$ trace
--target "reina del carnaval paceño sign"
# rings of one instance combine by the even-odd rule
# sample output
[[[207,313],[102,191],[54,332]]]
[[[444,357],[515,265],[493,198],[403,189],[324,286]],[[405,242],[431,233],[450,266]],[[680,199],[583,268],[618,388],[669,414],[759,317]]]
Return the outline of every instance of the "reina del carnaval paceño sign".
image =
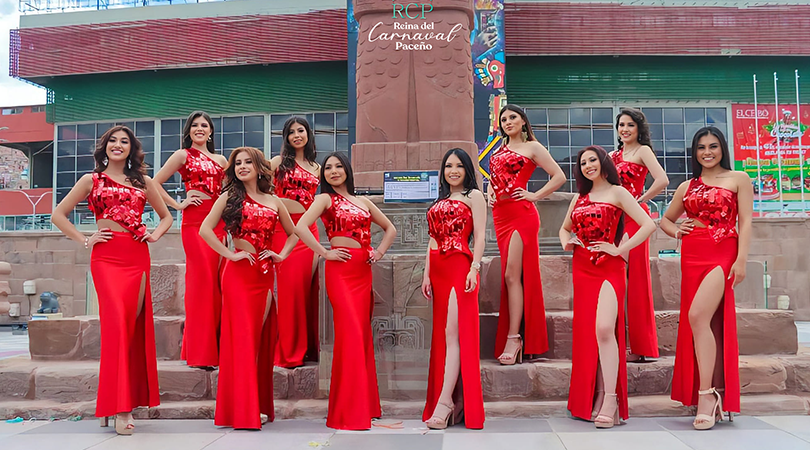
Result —
[[[457,37],[463,26],[459,23],[453,24],[449,30],[436,30],[436,23],[427,21],[427,14],[433,10],[433,5],[429,3],[392,3],[393,14],[392,18],[396,20],[405,19],[424,20],[420,23],[395,21],[390,28],[386,27],[383,21],[377,22],[368,33],[368,42],[374,42],[379,40],[386,41],[396,41],[395,50],[433,50],[433,43],[443,41],[450,42]]]

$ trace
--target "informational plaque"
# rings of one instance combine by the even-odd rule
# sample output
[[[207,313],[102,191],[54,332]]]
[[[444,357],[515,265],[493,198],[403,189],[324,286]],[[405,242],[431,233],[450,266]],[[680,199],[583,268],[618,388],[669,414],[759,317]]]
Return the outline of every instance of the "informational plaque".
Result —
[[[394,171],[390,172],[384,172],[384,203],[395,203],[399,202],[408,203],[433,202],[438,196],[439,180],[438,171]]]

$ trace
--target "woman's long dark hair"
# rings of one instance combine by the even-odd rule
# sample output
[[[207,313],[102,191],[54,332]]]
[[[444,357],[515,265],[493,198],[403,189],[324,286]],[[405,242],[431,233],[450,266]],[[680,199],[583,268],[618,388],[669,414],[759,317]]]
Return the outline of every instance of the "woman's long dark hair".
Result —
[[[500,111],[498,117],[498,124],[500,133],[503,137],[504,143],[508,145],[510,140],[503,127],[501,122],[501,118],[506,111],[512,111],[517,113],[522,118],[525,123],[521,131],[527,133],[526,141],[535,141],[537,140],[534,135],[528,117],[521,107],[513,104],[506,104]]]
[[[291,133],[293,125],[298,124],[302,125],[305,129],[307,136],[307,141],[303,150],[305,159],[312,164],[316,163],[316,150],[314,134],[307,120],[301,117],[292,117],[285,122],[282,132],[281,162],[277,169],[276,177],[281,178],[286,172],[294,169],[296,164],[295,160],[296,152],[295,148],[289,143],[289,137]]]
[[[333,157],[337,158],[339,162],[343,165],[346,175],[345,185],[349,194],[351,195],[355,195],[355,187],[352,167],[348,157],[345,153],[336,151],[328,155],[323,159],[320,180],[321,193],[336,193],[332,185],[328,183],[324,169],[328,160]]]
[[[94,172],[99,173],[103,172],[108,166],[103,162],[107,156],[106,151],[108,142],[113,134],[119,131],[123,131],[127,134],[130,144],[130,152],[128,158],[128,162],[123,169],[127,179],[133,186],[141,189],[145,189],[145,183],[146,169],[144,163],[144,156],[141,143],[130,128],[122,125],[117,125],[106,131],[97,142],[93,155],[95,162],[95,167]]]
[[[650,128],[645,115],[642,111],[634,108],[622,108],[616,118],[615,128],[618,132],[619,123],[622,116],[626,115],[630,117],[637,126],[638,130],[637,140],[641,145],[645,145],[652,148]],[[622,149],[624,144],[623,143],[620,136],[617,137],[618,143],[618,149]]]
[[[192,140],[190,136],[190,129],[194,120],[199,117],[203,117],[208,122],[210,129],[210,133],[209,138],[206,142],[207,150],[212,153],[215,153],[215,147],[213,138],[215,130],[213,122],[210,116],[206,113],[202,111],[193,111],[188,117],[182,131],[182,145],[184,149],[192,147]]]
[[[700,163],[697,156],[697,147],[698,143],[701,138],[710,134],[714,136],[718,139],[722,151],[722,155],[720,163],[720,167],[731,171],[730,159],[730,155],[727,142],[723,134],[718,128],[711,126],[701,128],[697,131],[693,138],[691,146],[692,156],[691,155],[692,175],[693,178],[699,178],[702,174],[703,167]]]
[[[227,167],[225,171],[225,180],[223,189],[228,195],[227,202],[222,214],[222,219],[225,224],[226,232],[237,233],[241,230],[243,202],[246,196],[246,191],[243,182],[236,177],[235,160],[240,153],[247,153],[259,176],[257,180],[257,188],[261,193],[273,194],[272,174],[270,170],[270,165],[260,150],[252,147],[240,147],[233,150],[229,158]]]
[[[451,193],[449,184],[446,179],[444,172],[448,158],[452,155],[458,157],[461,162],[465,172],[464,179],[462,185],[463,189],[462,194],[468,196],[473,189],[478,189],[477,180],[475,174],[475,169],[471,157],[465,151],[460,148],[452,148],[446,152],[441,163],[439,174],[439,181],[440,180],[438,197],[436,202],[449,197]]]
[[[582,171],[581,161],[583,154],[589,151],[595,152],[600,162],[600,175],[612,185],[621,186],[620,179],[615,165],[605,149],[599,146],[593,145],[581,149],[577,154],[575,174],[578,192],[582,196],[588,195],[593,187],[593,182],[585,177]],[[624,233],[624,214],[622,214],[619,222],[614,240],[614,244],[618,246]]]

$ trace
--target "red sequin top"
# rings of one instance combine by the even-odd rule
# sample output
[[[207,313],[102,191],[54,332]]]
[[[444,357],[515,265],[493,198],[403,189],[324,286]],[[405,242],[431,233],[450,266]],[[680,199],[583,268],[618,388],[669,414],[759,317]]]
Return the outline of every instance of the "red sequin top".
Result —
[[[501,149],[492,156],[489,163],[491,175],[491,184],[497,198],[500,202],[500,197],[504,195],[511,195],[516,189],[521,188],[526,189],[528,182],[537,166],[534,163],[530,158],[519,154],[513,151],[505,145]]]
[[[688,218],[698,220],[706,226],[713,240],[717,243],[726,238],[738,236],[736,225],[738,217],[738,210],[737,193],[718,186],[709,186],[703,183],[699,176],[691,180],[683,199],[684,208]]]
[[[370,212],[365,210],[351,202],[340,194],[330,193],[331,202],[331,206],[325,210],[321,217],[327,236],[330,240],[335,237],[347,237],[353,239],[359,243],[362,248],[367,248],[371,253],[371,240],[370,229],[372,220]]]
[[[579,197],[571,214],[572,224],[572,231],[582,243],[586,250],[593,242],[603,242],[614,243],[620,219],[623,213],[619,207],[608,203],[591,201],[588,195]],[[590,258],[592,263],[597,264],[608,255],[603,252],[593,252]]]
[[[320,182],[319,178],[296,163],[294,169],[285,171],[283,175],[274,177],[275,192],[279,197],[293,200],[298,202],[307,209],[310,207],[314,200]],[[276,173],[279,173],[278,168]]]
[[[429,235],[436,241],[438,249],[441,254],[457,251],[471,256],[469,245],[469,238],[473,230],[473,220],[471,208],[463,201],[447,198],[438,201],[431,206],[427,213]]]
[[[96,220],[103,219],[112,220],[131,232],[137,237],[143,237],[147,231],[146,225],[142,223],[142,216],[147,198],[144,190],[119,183],[104,173],[93,173],[93,186],[88,199],[90,210],[94,213]]]
[[[213,199],[218,198],[221,193],[224,176],[224,170],[221,165],[209,157],[199,150],[192,148],[186,148],[187,156],[186,163],[178,170],[185,185],[186,192],[194,190],[206,193]]]
[[[243,239],[252,245],[258,254],[263,251],[271,248],[273,232],[279,219],[277,211],[258,202],[246,195],[242,207],[242,221],[238,232],[233,235],[233,239]],[[271,259],[257,260],[257,264],[262,273],[268,273],[273,263]]]
[[[649,171],[645,165],[625,160],[623,157],[623,149],[620,149],[610,155],[616,167],[622,186],[625,188],[637,199],[641,197],[644,191],[646,177]]]

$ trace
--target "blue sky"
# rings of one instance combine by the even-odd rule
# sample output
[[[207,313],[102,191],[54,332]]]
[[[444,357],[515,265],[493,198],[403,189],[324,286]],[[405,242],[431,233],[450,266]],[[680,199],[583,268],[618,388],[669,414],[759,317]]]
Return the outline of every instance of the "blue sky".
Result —
[[[18,0],[0,0],[0,106],[16,106],[46,103],[46,91],[21,81],[9,77],[9,34],[11,29],[19,28]]]

